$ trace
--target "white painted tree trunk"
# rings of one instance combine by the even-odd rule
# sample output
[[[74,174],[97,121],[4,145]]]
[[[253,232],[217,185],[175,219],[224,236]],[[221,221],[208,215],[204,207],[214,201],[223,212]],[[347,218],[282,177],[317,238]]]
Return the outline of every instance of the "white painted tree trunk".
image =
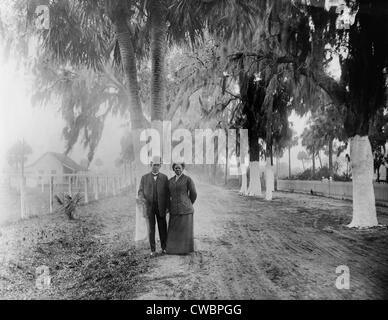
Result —
[[[350,153],[352,173],[353,195],[353,215],[351,223],[347,226],[361,228],[366,227],[370,227],[378,225],[376,212],[375,199],[373,184],[373,157],[371,147],[368,136],[362,136],[356,135],[350,139]]]
[[[137,199],[138,193],[141,177],[151,168],[145,164],[141,162],[140,157],[141,142],[140,141],[140,134],[143,129],[137,129],[132,131],[132,135],[135,155],[135,160],[133,164],[133,169],[136,189],[135,190]],[[137,202],[135,212],[136,217],[135,238],[136,246],[141,247],[142,245],[146,245],[146,241],[148,240],[148,221],[145,217],[144,209],[142,205],[139,205],[138,200]]]
[[[265,176],[266,190],[265,199],[270,201],[271,200],[272,200],[274,188],[274,172],[273,167],[271,164],[270,159],[266,161]]]
[[[241,177],[242,177],[241,187],[239,193],[241,195],[247,195],[248,190],[247,183],[247,177],[246,172],[244,172]]]
[[[248,191],[248,195],[251,196],[260,196],[263,194],[262,193],[259,168],[259,161],[251,161],[250,164],[250,181]]]

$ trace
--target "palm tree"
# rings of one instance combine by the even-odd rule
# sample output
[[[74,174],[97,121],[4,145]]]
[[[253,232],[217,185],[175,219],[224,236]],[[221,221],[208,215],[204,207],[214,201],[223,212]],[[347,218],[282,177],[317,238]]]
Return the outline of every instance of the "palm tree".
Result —
[[[252,4],[255,2],[250,0],[243,4],[236,0],[224,2],[177,0],[157,0],[146,2],[148,12],[150,28],[150,53],[152,66],[151,77],[151,121],[154,122],[153,126],[161,132],[160,121],[164,119],[166,113],[165,98],[165,56],[168,38],[174,43],[188,43],[193,47],[203,35],[203,33],[206,28],[216,34],[222,33],[225,39],[231,38],[237,33],[245,28],[250,27],[250,19],[252,15],[254,6]],[[220,26],[220,19],[229,22]],[[234,20],[237,13],[239,15],[239,19]],[[237,30],[229,30],[234,28]]]
[[[145,120],[141,106],[139,92],[135,51],[133,43],[133,39],[134,37],[132,28],[127,22],[131,17],[131,12],[127,1],[115,0],[106,0],[106,12],[112,23],[118,44],[120,55],[120,59],[124,73],[125,81],[129,94],[130,99],[129,103],[131,110],[131,126],[133,130],[144,128]]]
[[[7,161],[10,166],[14,166],[18,171],[20,169],[21,174],[24,178],[24,165],[28,158],[28,155],[32,154],[32,149],[30,145],[26,143],[24,139],[18,141],[8,150],[7,155]]]
[[[159,0],[149,1],[150,27],[150,45],[152,69],[151,78],[151,121],[161,121],[164,119],[165,107],[165,87],[164,83],[165,75],[165,59],[167,40],[167,19],[166,21],[167,10],[165,1]]]
[[[90,144],[89,161],[93,158],[94,150],[97,146],[100,139],[105,117],[109,112],[115,112],[112,96],[116,96],[118,104],[122,106],[120,112],[124,114],[129,113],[134,142],[135,154],[140,155],[140,133],[147,123],[141,107],[137,68],[137,56],[142,55],[142,37],[141,22],[132,7],[137,3],[130,1],[108,0],[93,1],[89,0],[81,0],[73,1],[66,0],[58,2],[50,2],[51,30],[41,32],[43,41],[42,64],[47,60],[55,65],[70,65],[70,73],[85,67],[88,73],[94,74],[96,82],[100,84],[100,88],[88,96],[93,100],[95,95],[103,97],[107,103],[107,108],[102,117],[93,115],[89,111],[78,116],[76,126],[64,129],[64,134],[68,141],[67,151],[71,149],[81,131],[80,123],[85,126],[85,143]],[[63,103],[71,104],[80,100],[75,95],[70,93],[70,100],[68,92],[63,91]],[[138,179],[145,169],[141,162],[139,156],[135,160]],[[59,79],[52,79],[52,85],[57,87]],[[98,108],[102,101],[95,101],[94,110]],[[91,135],[86,127],[92,127]],[[71,90],[75,87],[70,85]],[[82,95],[86,92],[81,90]]]

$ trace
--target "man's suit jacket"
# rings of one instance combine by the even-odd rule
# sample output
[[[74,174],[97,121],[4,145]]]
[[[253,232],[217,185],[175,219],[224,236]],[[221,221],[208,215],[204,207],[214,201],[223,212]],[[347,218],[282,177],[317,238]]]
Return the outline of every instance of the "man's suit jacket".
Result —
[[[166,216],[166,210],[169,206],[169,202],[170,198],[169,193],[169,184],[167,176],[159,172],[158,177],[156,181],[158,200],[158,206],[159,216],[164,217]],[[142,176],[139,187],[138,194],[139,198],[143,198],[146,202],[147,214],[148,216],[152,214],[151,209],[152,209],[153,195],[154,181],[154,177],[152,173],[149,173]]]

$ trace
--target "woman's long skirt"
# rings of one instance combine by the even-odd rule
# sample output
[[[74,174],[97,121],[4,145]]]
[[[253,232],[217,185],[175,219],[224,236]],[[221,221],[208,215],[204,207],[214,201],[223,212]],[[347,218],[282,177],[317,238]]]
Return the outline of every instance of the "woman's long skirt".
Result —
[[[167,240],[166,250],[168,254],[186,254],[194,251],[193,226],[193,214],[186,214],[184,215],[170,215]]]

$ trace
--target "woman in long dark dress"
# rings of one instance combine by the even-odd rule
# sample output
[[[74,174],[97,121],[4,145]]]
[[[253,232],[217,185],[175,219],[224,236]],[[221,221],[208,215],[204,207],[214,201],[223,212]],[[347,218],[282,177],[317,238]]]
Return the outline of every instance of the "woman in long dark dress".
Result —
[[[184,163],[173,163],[172,168],[176,175],[169,180],[170,202],[170,215],[168,229],[166,252],[169,254],[186,254],[194,251],[193,220],[193,215],[194,211],[193,204],[197,197],[195,186],[193,180],[188,176],[182,173],[185,166]]]

